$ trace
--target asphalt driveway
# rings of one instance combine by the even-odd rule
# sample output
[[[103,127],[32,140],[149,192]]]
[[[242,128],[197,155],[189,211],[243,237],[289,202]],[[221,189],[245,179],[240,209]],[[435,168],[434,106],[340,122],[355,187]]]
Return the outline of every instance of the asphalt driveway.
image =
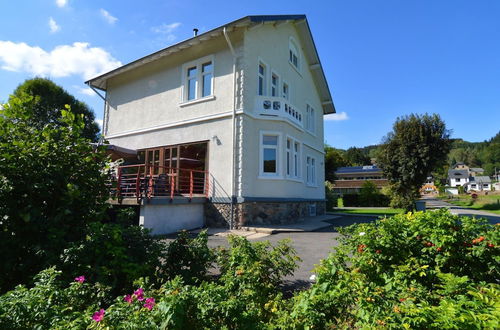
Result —
[[[356,223],[374,221],[377,217],[358,216],[354,215],[352,216],[345,216],[339,217],[331,221],[332,225],[315,232],[282,232],[250,240],[253,241],[268,241],[272,244],[284,239],[291,239],[292,245],[295,249],[298,256],[303,260],[299,263],[299,267],[292,276],[285,278],[285,291],[289,291],[308,287],[311,283],[310,278],[313,273],[312,270],[321,260],[327,257],[334,247],[338,245],[337,240],[339,234],[335,229],[335,227],[347,226]],[[211,247],[228,246],[227,238],[223,236],[210,235],[207,243]]]

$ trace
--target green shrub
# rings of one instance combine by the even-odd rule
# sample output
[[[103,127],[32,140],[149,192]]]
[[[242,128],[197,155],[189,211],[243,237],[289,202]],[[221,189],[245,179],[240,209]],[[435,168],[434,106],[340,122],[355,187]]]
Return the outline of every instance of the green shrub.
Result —
[[[184,282],[188,284],[192,284],[200,282],[207,278],[208,270],[214,261],[215,255],[208,246],[208,235],[206,229],[194,238],[190,238],[188,231],[181,231],[175,240],[170,243],[162,257],[163,260],[161,269],[166,279],[173,279],[177,276],[181,276]]]
[[[161,282],[162,274],[158,272],[161,265],[160,259],[165,248],[163,244],[149,234],[149,230],[139,226],[127,226],[119,224],[90,223],[88,227],[85,238],[80,241],[71,244],[61,255],[61,266],[67,279],[83,273],[91,282],[98,282],[113,288],[113,292],[117,294],[131,288],[133,281],[141,277],[149,277]]]
[[[498,328],[500,317],[497,309],[500,304],[499,287],[499,227],[490,225],[481,220],[455,216],[444,210],[435,212],[402,214],[367,224],[360,224],[341,230],[344,235],[338,248],[317,269],[317,281],[311,289],[297,295],[290,308],[280,312],[277,323],[282,328],[324,327],[333,326],[361,328],[417,328],[421,329],[464,328]]]
[[[29,289],[21,285],[10,291],[0,297],[0,329],[48,329],[85,328],[90,322],[90,318],[83,317],[93,312],[105,304],[105,299],[108,295],[108,289],[99,284],[91,285],[86,279],[80,278],[80,283],[76,278],[70,283],[59,280],[61,273],[53,268],[49,268],[35,276],[35,285]]]
[[[87,223],[100,220],[105,209],[107,195],[105,169],[106,157],[102,147],[94,150],[88,139],[82,137],[84,126],[83,118],[75,114],[68,108],[62,111],[58,122],[48,123],[40,127],[33,126],[31,121],[34,115],[31,108],[31,98],[17,98],[13,96],[9,99],[9,103],[0,107],[0,252],[2,259],[0,266],[0,292],[10,289],[20,283],[26,283],[41,270],[57,263],[60,253],[66,248],[68,243],[83,239]]]
[[[333,185],[330,181],[325,181],[325,190],[326,206],[326,210],[329,211],[333,210],[334,207],[337,207],[338,197],[338,195],[333,192]]]

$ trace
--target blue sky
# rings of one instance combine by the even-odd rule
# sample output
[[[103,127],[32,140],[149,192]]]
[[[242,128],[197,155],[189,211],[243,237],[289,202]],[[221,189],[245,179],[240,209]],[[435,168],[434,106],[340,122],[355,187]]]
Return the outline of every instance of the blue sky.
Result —
[[[133,1],[53,0],[0,1],[0,101],[5,101],[18,84],[37,75],[51,78],[69,92],[92,107],[98,118],[102,118],[102,101],[86,89],[83,82],[88,78],[190,37],[195,26],[202,32],[247,15],[258,14],[306,14],[314,37],[339,115],[325,122],[325,138],[327,143],[339,148],[358,147],[379,143],[398,116],[414,113],[439,113],[453,132],[452,136],[470,141],[482,141],[495,135],[500,130],[500,0],[414,0],[274,1],[162,1],[152,0],[141,2]]]

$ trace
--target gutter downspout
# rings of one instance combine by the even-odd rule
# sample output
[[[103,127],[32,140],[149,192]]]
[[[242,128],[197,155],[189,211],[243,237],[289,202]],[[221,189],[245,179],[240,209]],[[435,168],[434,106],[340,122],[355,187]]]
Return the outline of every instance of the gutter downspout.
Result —
[[[89,83],[91,82],[87,82],[87,84],[104,102],[103,120],[102,127],[101,137],[99,138],[98,145],[102,145],[104,140],[104,136],[106,119],[107,105],[107,101],[105,97],[96,89]]]
[[[231,216],[229,226],[230,230],[232,230],[234,226],[235,211],[234,210],[236,196],[235,195],[235,187],[236,181],[235,177],[236,173],[235,169],[236,163],[236,66],[237,56],[234,49],[230,39],[228,35],[226,25],[223,29],[223,33],[230,50],[233,57],[233,100],[232,123],[232,155],[231,178]]]

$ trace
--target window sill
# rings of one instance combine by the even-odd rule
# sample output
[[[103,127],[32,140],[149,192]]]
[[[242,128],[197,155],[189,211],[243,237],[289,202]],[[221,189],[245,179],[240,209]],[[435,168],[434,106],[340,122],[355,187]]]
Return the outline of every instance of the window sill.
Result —
[[[262,175],[262,174],[258,176],[258,179],[269,180],[282,180],[284,179],[283,176],[279,176],[275,175],[276,176],[270,175]]]
[[[318,188],[318,185],[317,184],[307,183],[306,182],[306,186],[309,187],[314,188]]]
[[[215,95],[211,95],[205,97],[179,103],[179,106],[182,107],[188,106],[190,105],[204,102],[209,101],[216,99]]]
[[[300,178],[286,177],[286,180],[299,183],[303,183],[303,180],[299,179]]]
[[[302,77],[302,75],[299,69],[289,60],[288,62],[293,69]]]

